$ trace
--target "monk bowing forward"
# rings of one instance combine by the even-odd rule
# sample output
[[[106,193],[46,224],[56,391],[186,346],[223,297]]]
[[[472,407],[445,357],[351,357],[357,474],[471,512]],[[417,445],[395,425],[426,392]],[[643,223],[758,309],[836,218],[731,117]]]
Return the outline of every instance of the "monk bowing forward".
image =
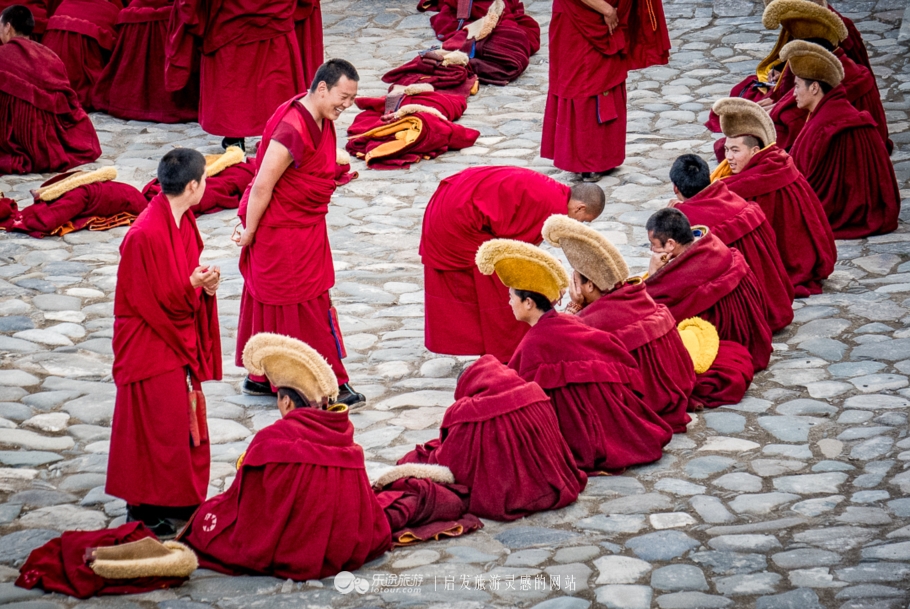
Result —
[[[139,216],[123,240],[114,302],[113,375],[117,390],[105,492],[127,501],[127,521],[141,520],[160,537],[176,533],[175,521],[186,520],[205,498],[208,486],[210,460],[204,401],[199,383],[221,378],[221,352],[215,293],[221,279],[218,268],[198,265],[203,244],[193,216],[188,210],[200,200],[205,188],[205,158],[196,151],[181,147],[164,155],[157,172],[162,190]]]

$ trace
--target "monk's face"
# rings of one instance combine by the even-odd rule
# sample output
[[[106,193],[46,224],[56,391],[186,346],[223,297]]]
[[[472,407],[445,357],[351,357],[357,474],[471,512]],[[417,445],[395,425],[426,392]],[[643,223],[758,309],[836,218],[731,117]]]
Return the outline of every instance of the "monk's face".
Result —
[[[0,44],[7,44],[15,36],[15,32],[10,24],[0,21]]]
[[[653,235],[653,232],[649,231],[648,236],[650,244],[650,251],[655,254],[665,254],[671,258],[678,254],[681,250],[680,244],[673,239],[672,238],[668,239],[663,243]]]
[[[510,288],[509,291],[509,303],[516,320],[530,324],[534,317],[533,313],[536,311],[536,307],[531,299],[526,299],[523,301],[516,295],[514,290]]]
[[[793,90],[797,105],[800,109],[806,110],[812,112],[821,100],[824,94],[818,82],[805,80],[799,77],[795,77],[795,82]]]
[[[757,147],[749,147],[741,136],[736,138],[727,138],[724,148],[725,150],[725,157],[733,174],[738,174],[747,167],[753,156],[761,150]]]
[[[320,82],[315,93],[316,106],[321,118],[326,118],[333,121],[338,119],[342,113],[353,105],[358,89],[358,82],[350,79],[343,75],[334,87],[328,88],[325,82]]]

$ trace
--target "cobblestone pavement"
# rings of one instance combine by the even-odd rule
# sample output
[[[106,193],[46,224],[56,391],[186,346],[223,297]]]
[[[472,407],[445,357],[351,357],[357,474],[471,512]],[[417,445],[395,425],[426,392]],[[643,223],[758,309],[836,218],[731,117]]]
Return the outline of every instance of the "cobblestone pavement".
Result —
[[[797,302],[795,323],[775,337],[774,357],[741,404],[697,415],[686,435],[676,435],[660,462],[616,476],[592,479],[576,505],[509,524],[487,522],[484,530],[462,538],[396,550],[356,573],[371,584],[368,592],[339,593],[331,579],[301,583],[258,577],[227,578],[200,570],[181,588],[130,597],[94,599],[79,606],[178,609],[211,607],[506,606],[584,609],[594,603],[619,608],[906,608],[910,600],[910,438],[907,433],[910,394],[910,233],[904,224],[894,234],[838,244],[839,261],[822,295]],[[35,609],[73,606],[74,599],[14,588],[15,569],[33,548],[67,529],[105,527],[123,522],[125,503],[103,493],[114,392],[110,374],[113,294],[122,229],[38,240],[19,235],[0,235],[0,602]],[[369,396],[369,406],[352,416],[371,473],[386,467],[416,444],[434,437],[460,370],[470,358],[437,357],[423,349],[421,270],[417,249],[422,211],[439,180],[467,166],[498,163],[535,167],[563,181],[569,177],[538,157],[547,72],[546,41],[525,75],[508,87],[486,87],[470,101],[462,123],[482,131],[476,146],[400,172],[361,171],[361,178],[337,191],[328,217],[338,280],[334,293],[350,354],[347,361],[355,386]],[[712,136],[701,126],[711,103],[753,68],[777,36],[763,31],[756,0],[666,1],[673,46],[671,63],[630,77],[628,160],[618,173],[603,180],[609,206],[595,226],[617,243],[638,272],[647,261],[645,219],[671,195],[667,173],[674,157],[690,150],[710,158]],[[221,265],[225,280],[219,293],[225,365],[225,381],[207,384],[212,448],[211,494],[223,490],[234,479],[234,462],[255,432],[278,418],[271,401],[239,395],[242,371],[232,365],[241,281],[230,236],[236,217],[224,212],[199,219],[206,240],[205,261]],[[330,0],[324,6],[328,55],[350,58],[360,70],[362,94],[382,94],[379,76],[433,42],[427,14],[416,14],[413,0]],[[898,36],[905,11],[904,0],[848,0],[836,6],[855,20],[869,47],[897,150],[893,156],[905,201],[910,197],[910,52]],[[150,178],[161,155],[176,144],[215,153],[221,140],[192,125],[156,125],[92,115],[106,152],[98,164],[117,165],[122,180],[140,186]],[[0,190],[23,202],[42,177],[0,177]],[[546,33],[551,4],[538,0],[527,5]]]

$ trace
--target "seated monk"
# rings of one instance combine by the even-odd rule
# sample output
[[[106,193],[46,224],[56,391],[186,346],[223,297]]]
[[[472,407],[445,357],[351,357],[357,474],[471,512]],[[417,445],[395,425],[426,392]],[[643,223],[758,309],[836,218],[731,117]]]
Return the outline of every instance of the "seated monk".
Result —
[[[348,135],[358,135],[391,122],[401,119],[419,109],[432,113],[437,112],[448,121],[455,121],[462,116],[467,107],[467,100],[463,96],[435,90],[432,84],[415,84],[406,86],[393,84],[387,96],[373,98],[361,97],[355,98],[355,103],[362,112],[355,116],[353,124],[348,127]]]
[[[526,381],[491,355],[485,355],[467,368],[459,378],[455,392],[455,403],[446,410],[440,430],[439,438],[417,448],[400,459],[398,463],[424,463],[444,465],[452,471],[455,481],[470,488],[469,512],[480,517],[503,521],[515,520],[539,511],[562,508],[574,502],[587,483],[587,476],[576,467],[574,458],[560,432],[559,424],[547,395],[536,383]]]
[[[120,7],[106,0],[64,0],[58,7],[48,23],[47,32],[43,39],[43,44],[56,53],[65,64],[70,83],[84,108],[92,109],[91,97],[95,85],[113,50],[116,37],[115,28]]]
[[[763,293],[753,273],[740,252],[727,246],[705,227],[691,227],[685,215],[676,208],[664,208],[652,215],[646,223],[652,254],[646,285],[648,292],[655,302],[666,305],[678,322],[693,317],[700,317],[715,326],[721,340],[737,342],[748,350],[751,355],[754,370],[759,371],[767,367],[772,349],[770,328],[765,316],[755,313],[766,310]]]
[[[711,183],[709,168],[703,158],[688,153],[677,158],[670,171],[670,177],[677,200],[671,200],[670,205],[682,211],[690,223],[707,226],[713,234],[729,247],[740,252],[752,270],[764,295],[766,316],[772,332],[785,328],[793,319],[792,303],[794,296],[793,287],[777,249],[777,238],[760,207],[746,200],[729,190],[723,181]]]
[[[93,108],[121,119],[169,123],[193,122],[198,118],[199,93],[198,78],[190,78],[186,87],[178,91],[169,91],[165,86],[165,62],[168,24],[175,0],[131,0],[128,6],[119,12],[116,42],[110,60],[97,81],[92,96]]]
[[[14,5],[0,12],[0,174],[20,174],[64,171],[77,166],[95,161],[101,154],[101,147],[93,125],[70,85],[64,64],[50,49],[29,39],[35,23],[31,12],[24,6]]]
[[[31,13],[35,22],[34,28],[28,37],[37,42],[41,42],[47,28],[49,13],[49,3],[45,0],[0,0],[0,12],[10,7],[18,5],[27,8]]]
[[[618,338],[635,360],[642,375],[645,404],[664,419],[674,433],[684,433],[691,419],[687,413],[695,380],[692,362],[680,337],[673,316],[665,306],[656,304],[646,291],[644,283],[638,278],[630,280],[628,265],[616,247],[595,230],[563,215],[553,215],[544,223],[543,236],[551,245],[562,248],[574,271],[569,287],[571,301],[566,312],[574,315],[585,324],[611,334]]]
[[[389,524],[366,476],[363,449],[353,441],[353,429],[346,406],[331,404],[338,392],[337,380],[328,364],[317,352],[301,341],[283,335],[261,333],[247,341],[242,360],[251,374],[264,375],[278,389],[277,406],[283,418],[258,432],[241,458],[235,480],[227,491],[202,503],[185,529],[181,539],[196,552],[201,566],[229,574],[261,574],[301,581],[332,576],[343,570],[352,571],[387,551],[392,544]]]
[[[0,223],[8,231],[22,231],[39,238],[48,235],[61,236],[77,230],[86,229],[94,231],[105,230],[120,226],[129,226],[148,205],[148,200],[132,185],[112,181],[118,176],[115,167],[105,167],[91,172],[74,172],[57,176],[46,182],[33,192],[34,203],[9,219]]]
[[[466,98],[478,92],[478,79],[469,63],[468,55],[460,51],[427,50],[418,53],[418,56],[405,64],[389,71],[382,77],[382,81],[394,85],[431,84],[435,90],[458,95]]]
[[[835,238],[850,239],[891,232],[897,228],[901,197],[893,166],[874,120],[867,112],[856,110],[847,100],[842,82],[844,69],[836,57],[821,47],[804,41],[792,41],[781,52],[788,61],[796,77],[794,93],[797,105],[808,112],[810,117],[791,150],[793,161],[817,194],[825,210]]]
[[[553,214],[567,214],[578,221],[591,222],[600,216],[605,203],[605,193],[594,184],[578,184],[571,188],[535,171],[523,168],[490,166],[469,168],[443,180],[430,200],[425,211],[419,252],[424,266],[425,294],[425,342],[427,349],[435,353],[455,355],[493,355],[500,361],[507,362],[527,330],[527,325],[516,321],[507,302],[508,290],[494,275],[486,276],[478,271],[475,265],[476,248],[493,238],[511,239],[536,244],[542,241],[541,230],[545,220]]]
[[[679,335],[691,359],[695,374],[695,380],[690,407],[694,410],[736,404],[742,400],[753,379],[754,373],[750,353],[741,345],[736,342],[721,340],[713,325],[697,316],[680,322],[677,327]]]
[[[714,111],[719,117],[722,130],[726,137],[725,150],[726,158],[711,175],[712,181],[722,180],[730,191],[747,200],[758,204],[775,233],[778,251],[794,289],[795,296],[801,298],[821,293],[823,280],[833,272],[837,254],[834,237],[823,207],[813,189],[796,167],[790,155],[776,145],[774,125],[764,109],[753,102],[744,99],[724,98],[714,103]]]
[[[487,275],[495,273],[509,289],[510,305],[517,320],[531,327],[516,349],[508,365],[526,381],[538,384],[550,398],[562,433],[580,469],[590,473],[618,472],[630,466],[657,461],[662,455],[662,448],[674,435],[669,425],[642,402],[642,380],[634,359],[617,337],[584,324],[574,317],[556,312],[551,305],[568,285],[568,276],[560,263],[551,255],[528,243],[502,239],[485,242],[478,250],[476,259],[479,271]]]

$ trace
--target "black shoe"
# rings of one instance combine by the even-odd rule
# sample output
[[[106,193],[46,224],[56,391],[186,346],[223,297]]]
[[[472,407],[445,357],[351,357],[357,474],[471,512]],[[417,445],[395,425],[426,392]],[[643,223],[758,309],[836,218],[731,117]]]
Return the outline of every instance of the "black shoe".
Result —
[[[339,386],[339,394],[336,400],[336,404],[345,404],[349,409],[353,409],[356,406],[364,405],[366,403],[366,399],[364,395],[356,392],[350,385],[348,382],[343,385]]]
[[[254,396],[276,396],[278,392],[273,392],[269,381],[263,382],[254,381],[248,377],[244,381],[241,390],[243,394]]]
[[[176,537],[178,531],[185,523],[179,523],[174,519],[161,517],[154,515],[148,506],[132,506],[128,505],[127,509],[126,522],[141,522],[159,539],[167,540]]]
[[[245,138],[231,138],[225,137],[222,141],[221,146],[225,150],[231,146],[237,146],[245,152]]]
[[[578,174],[578,178],[582,181],[589,181],[592,175],[593,175],[592,172],[582,172]]]

